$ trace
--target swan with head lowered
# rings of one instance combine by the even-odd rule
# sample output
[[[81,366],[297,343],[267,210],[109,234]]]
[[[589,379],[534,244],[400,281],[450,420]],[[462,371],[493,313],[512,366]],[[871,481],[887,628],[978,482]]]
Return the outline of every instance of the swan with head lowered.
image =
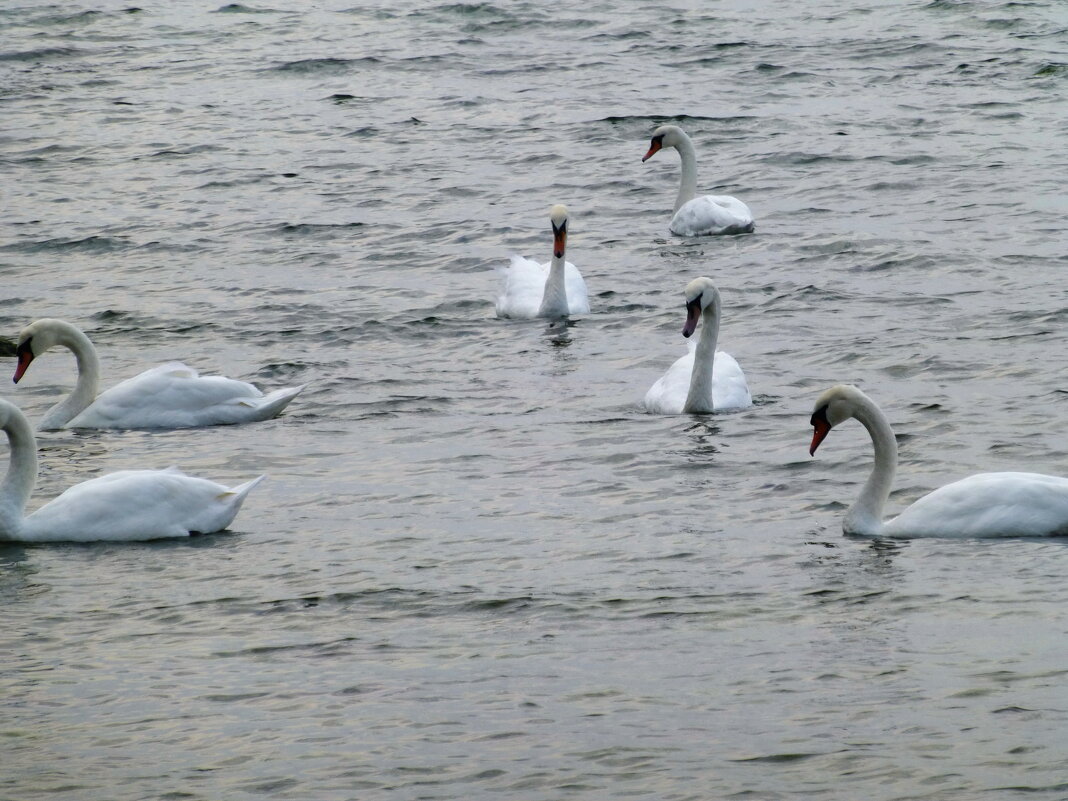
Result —
[[[648,391],[643,401],[645,410],[659,414],[702,413],[749,408],[753,404],[743,371],[736,360],[725,352],[716,350],[720,322],[721,302],[720,293],[710,278],[702,277],[690,282],[685,289],[687,317],[682,333],[684,337],[690,338],[701,320],[702,330],[695,346],[692,340],[688,353],[678,359]]]
[[[908,538],[925,537],[1004,537],[1068,535],[1068,478],[1022,472],[1003,472],[978,474],[943,486],[918,500],[893,519],[883,521],[884,508],[892,486],[897,464],[897,448],[895,436],[885,415],[872,400],[855,386],[837,385],[824,392],[817,399],[811,421],[814,431],[810,449],[812,456],[833,427],[851,418],[858,420],[869,432],[874,446],[875,464],[856,501],[847,511],[843,521],[843,532],[852,535]]]
[[[93,344],[81,330],[66,321],[46,318],[35,321],[20,331],[17,347],[18,364],[13,379],[17,384],[34,359],[55,346],[66,347],[74,353],[78,368],[77,384],[71,394],[48,411],[38,426],[39,430],[66,428],[169,429],[242,423],[266,420],[279,414],[305,386],[280,389],[265,395],[252,384],[220,376],[199,376],[196,371],[179,362],[171,362],[152,368],[97,395],[101,364]]]
[[[35,542],[131,541],[188,536],[193,533],[212,533],[226,528],[234,519],[247,495],[266,476],[261,476],[232,489],[212,481],[186,475],[176,469],[120,471],[77,484],[26,517],[24,511],[35,484],[37,475],[36,441],[28,420],[15,405],[0,399],[0,427],[7,435],[10,451],[8,472],[0,486],[0,541]]]
[[[752,214],[746,204],[734,197],[709,195],[697,197],[696,154],[692,139],[677,125],[662,125],[653,132],[650,146],[642,161],[646,161],[663,148],[676,148],[681,160],[681,182],[674,208],[674,215],[669,227],[673,233],[683,236],[725,235],[753,232],[755,225]]]
[[[554,238],[552,260],[545,265],[514,254],[507,268],[498,268],[504,275],[504,285],[496,304],[497,317],[526,319],[535,318],[562,318],[570,315],[590,313],[586,283],[578,270],[572,263],[564,261],[568,226],[568,212],[564,205],[556,205],[551,208],[550,216]]]

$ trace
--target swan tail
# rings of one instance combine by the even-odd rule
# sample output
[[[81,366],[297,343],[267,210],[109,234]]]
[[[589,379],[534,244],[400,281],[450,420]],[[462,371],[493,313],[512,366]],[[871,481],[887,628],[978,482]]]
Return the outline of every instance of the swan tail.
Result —
[[[282,412],[286,407],[307,385],[305,384],[294,387],[280,389],[269,393],[261,398],[242,399],[241,404],[257,409],[256,420],[264,420],[273,418]]]
[[[247,495],[261,482],[267,478],[266,473],[245,483],[233,488],[229,488],[216,497],[220,500],[234,498],[233,503],[239,506],[244,500]]]

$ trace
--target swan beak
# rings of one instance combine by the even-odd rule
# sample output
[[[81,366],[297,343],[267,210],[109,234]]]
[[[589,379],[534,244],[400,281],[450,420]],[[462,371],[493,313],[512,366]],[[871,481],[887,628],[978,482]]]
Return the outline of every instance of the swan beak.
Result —
[[[16,353],[18,361],[16,370],[13,379],[13,383],[18,383],[35,357],[28,342],[24,342],[18,346]]]
[[[817,449],[830,431],[832,427],[827,418],[827,407],[823,406],[812,415],[811,424],[814,428],[814,432],[810,448],[810,456],[814,456]]]
[[[700,304],[700,296],[686,304],[687,312],[687,318],[682,333],[685,338],[689,338],[695,331],[699,322],[702,310]]]
[[[662,148],[662,141],[658,138],[652,140],[649,150],[642,159],[643,163],[653,156],[657,152]]]
[[[565,252],[567,233],[567,225],[566,220],[558,227],[553,223],[554,243],[553,253],[556,258],[562,258]]]

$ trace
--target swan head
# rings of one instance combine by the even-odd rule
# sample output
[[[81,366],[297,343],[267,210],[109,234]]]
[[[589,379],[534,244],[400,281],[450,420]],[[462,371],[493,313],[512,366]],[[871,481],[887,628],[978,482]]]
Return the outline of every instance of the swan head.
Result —
[[[700,277],[690,282],[685,290],[687,317],[682,333],[684,337],[689,338],[695,331],[703,311],[718,300],[719,296],[718,290],[711,279],[706,277]]]
[[[643,163],[664,147],[676,147],[683,139],[687,137],[684,131],[679,127],[675,125],[663,125],[655,129],[652,135],[649,149],[642,159]]]
[[[60,331],[62,327],[67,325],[62,321],[45,318],[36,321],[25,327],[19,333],[16,350],[17,366],[13,379],[14,383],[18,383],[34,359],[52,347],[60,343]]]
[[[816,450],[833,427],[853,417],[859,405],[869,400],[863,392],[853,385],[836,385],[823,392],[816,401],[810,422],[814,429],[813,437],[810,447],[810,455],[814,455]]]
[[[554,244],[553,253],[556,258],[563,258],[566,246],[568,212],[566,206],[558,204],[552,207],[550,211],[550,216],[554,237]]]

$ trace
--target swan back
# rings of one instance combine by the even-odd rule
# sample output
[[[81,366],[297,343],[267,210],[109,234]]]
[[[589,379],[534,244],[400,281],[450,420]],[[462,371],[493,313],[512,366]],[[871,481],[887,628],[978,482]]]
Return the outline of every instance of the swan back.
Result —
[[[260,476],[233,489],[210,480],[187,475],[175,468],[164,470],[140,470],[120,471],[75,485],[27,517],[24,522],[22,540],[44,542],[133,541],[188,536],[194,533],[211,533],[224,529],[234,520],[247,494],[266,476]]]

